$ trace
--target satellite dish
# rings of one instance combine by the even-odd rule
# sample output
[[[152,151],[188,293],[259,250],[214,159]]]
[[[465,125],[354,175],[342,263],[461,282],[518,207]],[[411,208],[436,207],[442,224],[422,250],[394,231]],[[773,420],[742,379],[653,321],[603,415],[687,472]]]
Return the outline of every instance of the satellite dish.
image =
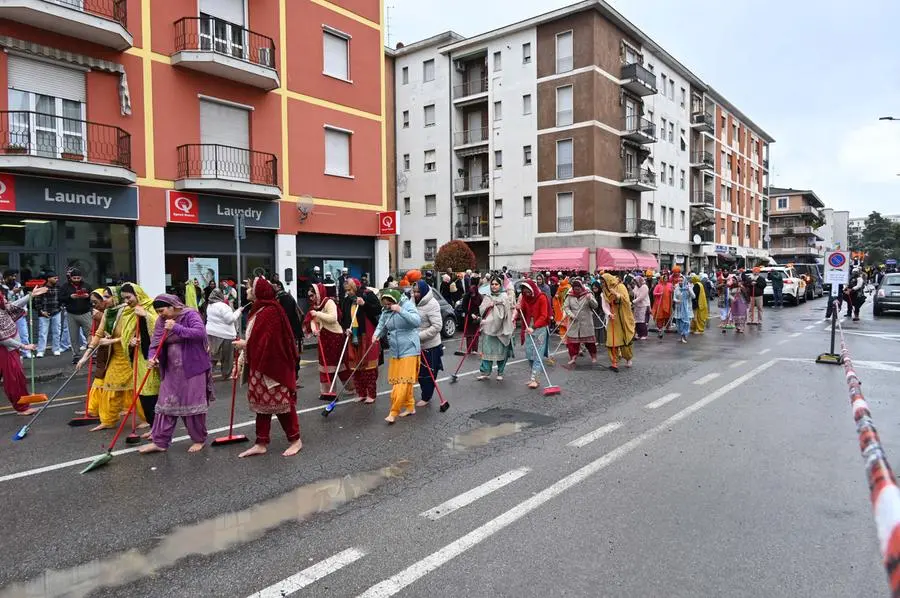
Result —
[[[701,244],[702,240],[702,238],[699,234],[695,234],[693,237],[693,243],[696,244]]]
[[[299,197],[297,204],[297,209],[299,214],[300,222],[305,222],[308,218],[314,207],[314,201],[311,195],[307,194]]]

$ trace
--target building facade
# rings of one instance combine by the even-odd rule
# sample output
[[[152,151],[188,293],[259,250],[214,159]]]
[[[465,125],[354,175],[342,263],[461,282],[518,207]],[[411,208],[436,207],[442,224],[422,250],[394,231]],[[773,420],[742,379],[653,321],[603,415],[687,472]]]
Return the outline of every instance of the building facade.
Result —
[[[410,157],[410,169],[398,168],[398,200],[411,208],[402,212],[401,243],[406,245],[400,267],[418,267],[431,261],[432,251],[451,238],[464,239],[476,254],[480,267],[528,269],[534,251],[585,247],[591,260],[578,266],[594,270],[594,249],[615,248],[655,255],[663,268],[691,260],[696,268],[764,256],[768,144],[774,140],[614,9],[600,0],[589,0],[463,40],[452,31],[397,50],[397,118],[410,114],[410,132],[406,136],[398,119],[397,161]],[[436,120],[433,133],[424,132],[415,119],[432,103]],[[417,89],[413,80],[434,60],[434,77],[448,76]],[[433,171],[421,168],[415,161],[433,155],[437,161]]]
[[[120,279],[137,279],[153,294],[195,278],[230,278],[262,271],[302,282],[314,266],[382,277],[388,273],[389,239],[378,237],[378,212],[389,208],[385,175],[387,126],[381,2],[375,0],[296,3],[285,0],[234,0],[55,2],[0,2],[0,77],[9,91],[0,102],[0,207],[6,238],[0,241],[0,266],[28,269],[32,274],[78,265],[93,285]],[[235,214],[243,214],[246,230],[238,263],[233,228]]]
[[[769,253],[779,263],[814,263],[822,257],[824,250],[825,237],[818,230],[827,224],[826,216],[823,212],[825,206],[821,199],[812,190],[799,190],[771,187],[770,191],[772,204],[769,216],[769,234],[771,238]]]

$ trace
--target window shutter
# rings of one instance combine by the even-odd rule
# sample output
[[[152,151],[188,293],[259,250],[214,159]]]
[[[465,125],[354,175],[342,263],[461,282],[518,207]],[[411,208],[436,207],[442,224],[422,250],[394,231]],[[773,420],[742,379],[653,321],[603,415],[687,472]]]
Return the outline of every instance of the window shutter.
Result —
[[[230,147],[250,149],[249,128],[249,110],[216,102],[200,100],[200,126],[201,144],[217,144]]]
[[[244,5],[243,0],[200,0],[200,12],[244,27],[245,26],[244,13]]]
[[[86,86],[85,75],[83,71],[48,62],[28,59],[11,53],[8,57],[8,88],[80,102],[86,102]]]
[[[325,129],[325,169],[327,173],[350,176],[350,135],[344,132],[331,129]]]
[[[349,80],[348,63],[349,41],[345,38],[326,31],[323,33],[324,41],[324,69],[327,74]]]

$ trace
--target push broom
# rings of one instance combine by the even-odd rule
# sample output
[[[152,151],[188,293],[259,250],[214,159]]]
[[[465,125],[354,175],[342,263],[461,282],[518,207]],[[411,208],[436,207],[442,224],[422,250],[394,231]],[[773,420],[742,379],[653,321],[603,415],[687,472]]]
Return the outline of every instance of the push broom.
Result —
[[[328,365],[321,342],[320,337],[317,341],[317,349],[321,359],[323,367],[324,367],[327,380],[330,386],[332,390],[334,386],[333,378],[328,371]],[[330,401],[333,397],[333,392],[329,391],[320,393],[319,400]]]
[[[336,381],[338,377],[350,337],[346,334],[345,338],[340,356],[336,368],[334,376],[331,378],[329,391],[320,393],[319,399],[323,401],[333,401],[336,396],[334,389]],[[320,342],[318,345],[327,373],[327,363],[325,362],[324,353]]]
[[[547,383],[547,384],[541,393],[545,396],[557,395],[561,393],[561,387],[554,385],[552,385],[545,366],[544,365],[542,356],[533,337],[533,333],[528,333],[527,335],[532,344],[535,356],[540,365]],[[522,326],[527,328],[527,321],[521,309],[517,308],[522,320]]]
[[[25,425],[13,436],[13,440],[16,441],[23,439],[27,434],[32,425],[33,425],[44,411],[57,399],[61,393],[78,372],[77,370],[74,370],[62,384],[44,404],[26,425]]]
[[[472,350],[480,335],[480,329],[473,337],[469,345],[465,354],[461,358],[458,364],[456,369],[452,375],[450,380],[451,384],[458,382],[458,374],[467,356],[471,354]]]
[[[35,372],[34,368],[35,356],[32,350],[32,357],[30,360],[30,372],[31,394],[24,395],[19,399],[19,403],[28,404],[46,402],[48,399],[46,394],[40,393],[35,393]],[[34,339],[33,322],[33,299],[29,295],[29,308],[28,312],[29,324],[29,338]]]
[[[439,409],[442,413],[447,411],[450,407],[449,402],[444,397],[437,382],[434,374],[427,359],[423,353],[421,356],[421,362],[424,363],[426,368],[438,394],[440,401],[440,405]]]
[[[106,452],[97,457],[84,469],[79,473],[84,474],[107,464],[113,459],[113,451],[118,439],[122,433],[130,415],[135,410],[139,395],[153,369],[148,367],[146,372],[138,388],[136,393],[134,393],[132,401],[128,411],[120,423],[115,434],[110,443]],[[168,334],[168,330],[164,329],[163,335],[157,348],[152,358],[155,361],[159,356],[166,340]]]
[[[211,444],[213,446],[222,446],[244,442],[248,441],[247,436],[233,433],[237,384],[237,375],[234,375],[232,382],[232,394],[231,401],[230,418],[228,435],[214,439]],[[239,352],[235,350],[234,357],[235,369],[237,366]]]
[[[136,405],[135,408],[131,410],[131,432],[127,435],[125,440],[126,444],[136,444],[140,443],[141,439],[136,430]],[[140,346],[139,344],[135,346],[133,358],[133,392],[135,397],[139,399],[139,392],[137,388],[138,363]],[[136,333],[135,337],[138,338]]]
[[[68,423],[69,426],[78,427],[97,424],[100,421],[98,416],[91,416],[89,410],[92,381],[93,361],[93,355],[89,355],[88,360],[87,385],[86,391],[84,412],[79,416],[71,419]],[[96,322],[92,320],[92,324],[90,338],[92,338],[96,332]],[[91,354],[95,352],[96,348],[90,350]]]
[[[349,384],[344,383],[339,392],[333,397],[328,405],[327,404],[321,413],[322,417],[328,417],[335,408],[339,400],[343,395]],[[363,354],[356,366],[353,369],[348,377],[347,382],[351,381],[362,364],[364,364],[369,353],[378,343],[378,339],[373,339],[373,340],[368,349]]]

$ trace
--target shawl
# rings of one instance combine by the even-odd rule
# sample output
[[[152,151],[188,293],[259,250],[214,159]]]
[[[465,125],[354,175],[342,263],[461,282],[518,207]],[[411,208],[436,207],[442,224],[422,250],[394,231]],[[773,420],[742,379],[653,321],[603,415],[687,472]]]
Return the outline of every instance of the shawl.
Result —
[[[311,312],[314,311],[321,311],[329,299],[325,286],[321,283],[314,283],[309,287],[314,296],[314,300],[310,305],[303,322],[303,328],[306,333],[311,334],[315,333],[312,327],[315,318]]]
[[[509,345],[515,329],[513,313],[514,301],[510,296],[509,292],[501,289],[498,293],[492,293],[484,296],[479,310],[482,316],[481,329],[483,335],[497,337],[505,345]]]
[[[621,340],[624,345],[630,345],[634,338],[636,326],[629,293],[625,287],[614,274],[604,273],[600,276],[604,282],[603,291],[604,308],[608,308],[610,313],[614,313],[614,320],[608,325],[616,327],[616,320],[625,336]]]
[[[697,295],[698,307],[695,315],[697,320],[701,322],[707,322],[709,315],[709,306],[704,284],[702,284],[702,278],[696,275],[692,275],[691,282],[699,287],[699,292]]]
[[[205,327],[199,312],[186,306],[178,297],[168,294],[160,294],[153,301],[154,307],[160,307],[167,306],[182,310],[175,318],[176,324],[167,340],[175,343],[180,347],[182,358],[182,366],[185,378],[190,378],[211,370]],[[158,348],[165,330],[165,323],[164,318],[157,318],[153,332],[149,353],[152,357]],[[167,369],[167,351],[159,351],[160,372],[165,373]]]
[[[126,353],[130,352],[129,342],[138,327],[138,317],[134,312],[135,309],[125,304],[121,310],[119,318],[122,324],[122,332],[120,341]],[[153,301],[139,285],[135,283],[125,283],[119,290],[120,295],[123,290],[128,291],[125,287],[129,287],[133,290],[139,305],[147,311],[146,324],[148,332],[152,331],[155,325],[158,316],[153,306]]]
[[[197,298],[196,289],[192,281],[187,281],[185,288],[185,301],[187,306],[191,307],[195,309],[198,307],[198,302]]]
[[[220,289],[217,288],[210,292],[207,300],[209,304],[220,302],[225,302],[226,300],[224,292]],[[167,295],[166,297],[172,297]]]
[[[678,299],[675,311],[675,319],[686,321],[690,321],[693,317],[692,302],[691,293],[692,289],[690,284],[686,278],[681,278],[675,292]]]
[[[104,289],[105,293],[101,295],[99,290],[94,292],[101,296],[102,300],[106,301],[105,295],[109,295],[112,306],[104,310],[100,323],[97,328],[96,333],[99,337],[102,332],[108,337],[112,337],[117,323],[123,307],[120,303],[120,298],[117,286],[111,286]]]
[[[0,293],[0,341],[4,341],[17,336],[18,332],[16,321],[25,315],[25,310],[6,301],[3,293]]]
[[[250,315],[253,325],[252,332],[247,340],[247,363],[252,371],[256,371],[274,380],[294,393],[296,389],[296,368],[298,357],[296,342],[287,316],[275,298],[274,288],[269,281],[262,277],[257,277],[253,283],[253,293],[255,297]]]

